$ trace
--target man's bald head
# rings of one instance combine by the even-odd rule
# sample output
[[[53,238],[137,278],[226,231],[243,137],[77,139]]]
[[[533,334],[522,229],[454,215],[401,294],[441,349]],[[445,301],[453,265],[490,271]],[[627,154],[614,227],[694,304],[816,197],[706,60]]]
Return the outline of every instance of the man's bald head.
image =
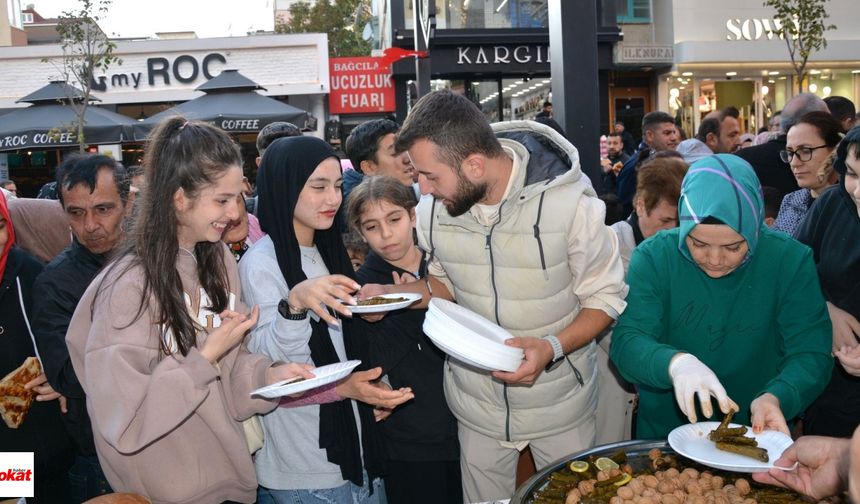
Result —
[[[810,112],[817,111],[829,112],[829,109],[823,99],[812,93],[801,93],[790,100],[783,109],[780,118],[780,125],[783,133],[787,133],[790,128],[804,115]]]

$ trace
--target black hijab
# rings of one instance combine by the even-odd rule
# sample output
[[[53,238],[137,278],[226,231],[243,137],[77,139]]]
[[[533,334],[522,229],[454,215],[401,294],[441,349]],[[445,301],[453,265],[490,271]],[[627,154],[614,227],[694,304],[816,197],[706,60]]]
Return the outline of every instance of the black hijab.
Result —
[[[301,136],[277,139],[266,149],[256,178],[259,198],[257,210],[261,228],[272,238],[280,271],[291,290],[307,278],[302,268],[300,251],[293,223],[294,212],[300,193],[308,179],[320,163],[329,158],[339,158],[327,143],[317,138]],[[350,400],[344,400],[320,405],[319,447],[326,450],[328,461],[340,466],[343,478],[361,486],[363,482],[363,468],[367,470],[370,480],[381,473],[379,445],[373,433],[374,421],[372,408],[362,403],[358,404],[362,427],[362,438],[365,456],[363,465],[358,434]],[[314,242],[330,274],[340,274],[355,279],[355,274],[337,226],[333,225],[330,229],[314,231]],[[327,325],[324,321],[311,319],[312,332],[309,345],[314,364],[318,366],[340,362],[330,337]],[[362,359],[362,341],[352,320],[340,319],[347,356]],[[340,222],[338,214],[333,222]]]

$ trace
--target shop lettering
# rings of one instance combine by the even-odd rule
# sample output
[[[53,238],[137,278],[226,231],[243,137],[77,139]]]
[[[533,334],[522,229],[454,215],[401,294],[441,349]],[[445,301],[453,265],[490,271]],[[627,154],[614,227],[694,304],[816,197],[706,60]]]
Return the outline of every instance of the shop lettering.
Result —
[[[103,75],[96,78],[91,77],[91,86],[94,91],[107,92],[109,84],[111,88],[120,88],[131,87],[136,90],[144,81],[150,86],[160,85],[171,86],[171,78],[181,84],[190,84],[197,80],[201,74],[208,80],[213,78],[217,73],[213,73],[213,65],[217,63],[223,65],[227,63],[226,57],[219,53],[209,53],[200,61],[192,55],[180,55],[171,61],[163,57],[154,57],[146,59],[146,78],[143,72],[117,73],[109,76]]]
[[[391,76],[386,74],[375,74],[371,75],[364,74],[360,75],[342,75],[334,76],[331,80],[332,89],[337,90],[347,90],[365,88],[379,88],[392,87]]]
[[[341,63],[337,62],[333,63],[333,68],[335,72],[344,72],[367,71],[379,71],[379,63],[376,61],[359,61],[357,62],[349,62]]]
[[[377,93],[369,92],[363,93],[348,93],[340,96],[340,105],[342,109],[349,110],[371,108],[381,110],[385,103],[385,95],[381,92]]]
[[[754,18],[750,19],[729,19],[725,22],[728,33],[725,40],[734,41],[739,41],[743,40],[748,41],[759,40],[764,37],[771,41],[774,37],[781,38],[776,32],[780,30],[783,26],[780,20],[776,19],[757,19]]]
[[[621,62],[669,62],[673,61],[674,55],[674,48],[670,46],[625,46],[621,47]]]
[[[33,135],[32,140],[28,134],[17,135],[13,136],[7,136],[0,139],[0,143],[4,148],[11,147],[22,147],[32,145],[43,145],[66,144],[71,144],[75,142],[76,134],[69,132],[54,134],[40,133]]]
[[[458,53],[457,64],[462,65],[467,64],[471,65],[494,64],[526,64],[531,62],[540,63],[550,63],[550,55],[547,47],[541,46],[528,46],[522,45],[511,48],[507,46],[497,46],[478,46],[477,48],[473,46],[458,46]]]
[[[221,128],[225,130],[231,131],[248,130],[259,130],[259,119],[247,119],[245,120],[223,120],[221,123]]]
[[[32,480],[32,470],[14,469],[16,470],[10,469],[4,472],[0,472],[0,481],[15,481],[19,482]]]

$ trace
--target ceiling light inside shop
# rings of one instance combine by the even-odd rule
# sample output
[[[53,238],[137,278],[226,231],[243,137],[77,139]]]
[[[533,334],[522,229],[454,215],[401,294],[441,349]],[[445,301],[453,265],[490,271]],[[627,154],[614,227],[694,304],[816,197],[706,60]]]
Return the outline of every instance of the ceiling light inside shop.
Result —
[[[817,75],[821,74],[821,71],[816,69],[813,69],[812,71],[811,69],[809,73],[812,75]]]
[[[768,95],[769,91],[769,87],[767,86],[762,86],[761,89],[761,94],[764,96]]]
[[[737,72],[733,71],[729,71],[731,72],[726,72],[725,75],[729,77],[738,75],[737,74]]]
[[[770,79],[769,78],[768,83],[774,84],[776,81],[772,79]]]
[[[681,75],[686,77],[693,76],[693,72],[687,71],[688,72],[683,72]]]
[[[860,70],[852,70],[852,74],[860,74]]]
[[[547,79],[542,81],[543,84],[549,84],[551,83],[551,79]]]
[[[824,96],[826,97],[830,95],[832,90],[830,86],[824,86],[822,90]]]
[[[767,75],[774,76],[778,75],[781,73],[778,71],[771,71],[767,73],[769,74]]]
[[[811,93],[815,93],[818,91],[818,87],[817,84],[813,83],[809,85],[809,90]]]

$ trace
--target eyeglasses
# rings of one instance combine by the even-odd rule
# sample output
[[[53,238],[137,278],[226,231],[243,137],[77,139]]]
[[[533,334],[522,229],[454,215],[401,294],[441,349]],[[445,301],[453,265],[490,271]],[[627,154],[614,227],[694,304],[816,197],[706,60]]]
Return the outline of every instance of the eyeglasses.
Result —
[[[823,148],[828,147],[826,144],[815,147],[803,147],[794,151],[787,149],[781,150],[779,154],[782,161],[786,163],[790,163],[794,157],[796,155],[801,162],[807,162],[811,160],[813,151]]]

